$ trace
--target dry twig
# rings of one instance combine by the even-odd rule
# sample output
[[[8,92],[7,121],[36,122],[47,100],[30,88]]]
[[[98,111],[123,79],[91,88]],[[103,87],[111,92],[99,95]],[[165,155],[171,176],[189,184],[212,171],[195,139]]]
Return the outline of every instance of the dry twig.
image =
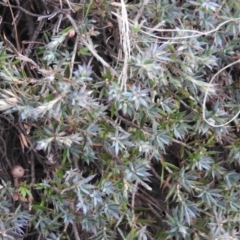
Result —
[[[66,16],[68,18],[72,25],[74,29],[78,35],[80,39],[80,40],[88,49],[94,56],[98,61],[100,61],[103,66],[109,69],[109,70],[115,77],[119,77],[119,74],[105,61],[102,57],[98,55],[97,51],[95,50],[90,39],[88,39],[88,41],[82,37],[80,33],[77,25],[75,21],[70,14],[67,13]]]

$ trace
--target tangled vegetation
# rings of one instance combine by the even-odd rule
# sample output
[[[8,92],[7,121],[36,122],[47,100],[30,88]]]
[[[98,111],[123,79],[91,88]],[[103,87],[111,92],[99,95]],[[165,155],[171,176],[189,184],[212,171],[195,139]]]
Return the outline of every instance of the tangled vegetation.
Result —
[[[130,1],[84,0],[80,1],[64,0],[11,0],[1,0],[0,5],[0,124],[0,174],[1,178],[0,193],[0,235],[2,239],[43,240],[47,239],[106,240],[121,239],[125,240],[200,239],[239,239],[240,199],[240,144],[239,139],[240,75],[240,2],[229,0],[142,0]]]

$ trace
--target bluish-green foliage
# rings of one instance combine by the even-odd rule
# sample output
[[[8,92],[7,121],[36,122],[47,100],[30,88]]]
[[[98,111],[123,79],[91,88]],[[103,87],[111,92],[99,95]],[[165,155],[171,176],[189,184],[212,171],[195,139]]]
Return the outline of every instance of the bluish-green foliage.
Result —
[[[21,164],[29,171],[15,187],[9,180],[13,180],[11,175],[5,178],[0,189],[0,236],[6,239],[23,239],[32,233],[37,239],[127,239],[179,239],[239,239],[239,211],[240,207],[239,188],[240,154],[238,118],[233,118],[239,112],[239,62],[223,70],[223,68],[239,58],[240,5],[238,1],[224,0],[171,1],[165,0],[142,1],[125,5],[129,17],[121,15],[120,3],[111,3],[106,0],[77,3],[55,1],[55,8],[49,7],[50,15],[37,18],[46,24],[38,38],[45,46],[35,44],[30,56],[26,56],[11,44],[8,32],[4,32],[0,47],[0,106],[2,123],[9,122],[16,130],[24,157],[8,160],[10,152],[3,139],[1,167]],[[129,25],[130,54],[126,64],[124,59],[127,55],[123,39],[126,35],[121,30],[125,20]],[[36,177],[36,162],[43,166],[41,178]],[[128,74],[126,82],[122,81],[124,74]],[[10,5],[3,4],[7,12]],[[212,82],[212,76],[220,71]],[[141,12],[140,19],[134,18]],[[231,124],[224,125],[232,118]],[[37,12],[39,6],[34,5]]]

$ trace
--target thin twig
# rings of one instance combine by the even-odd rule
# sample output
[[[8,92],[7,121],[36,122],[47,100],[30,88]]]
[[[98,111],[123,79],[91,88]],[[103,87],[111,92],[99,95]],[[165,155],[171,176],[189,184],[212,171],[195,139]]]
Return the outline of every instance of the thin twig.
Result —
[[[129,25],[128,16],[126,8],[126,4],[125,4],[124,0],[121,0],[121,14],[122,18],[118,18],[119,29],[120,39],[120,43],[121,43],[124,55],[124,60],[123,64],[122,71],[117,82],[121,84],[121,88],[124,89],[125,92],[127,88],[128,72],[128,64],[130,57],[131,48],[130,47],[129,27]],[[119,53],[121,53],[121,49],[120,47]]]
[[[151,166],[151,170],[154,176],[160,181],[161,181],[161,178],[158,174],[153,166]]]
[[[240,21],[240,17],[238,18],[232,18],[221,23],[215,28],[211,30],[204,32],[199,31],[190,29],[156,29],[153,31],[164,32],[177,32],[181,33],[183,32],[196,33],[196,34],[185,36],[170,37],[166,37],[156,36],[155,34],[151,34],[152,28],[149,28],[143,25],[142,27],[149,31],[145,31],[141,29],[140,28],[140,32],[157,39],[168,40],[179,40],[186,39],[195,38],[203,36],[206,36],[213,33],[217,32],[220,28],[228,23],[232,22],[236,22]],[[123,18],[121,16],[113,11],[111,13],[115,16],[119,18]],[[129,20],[129,25],[133,27],[135,26],[133,21]]]
[[[77,226],[75,221],[74,220],[72,224],[73,228],[74,236],[76,240],[80,240],[80,238]],[[75,211],[74,202],[72,201],[70,201],[70,208],[74,213]]]
[[[14,28],[15,40],[17,47],[18,51],[20,51],[20,47],[18,35],[16,23],[14,15],[12,9],[11,5],[9,1],[10,0],[6,1],[8,2],[8,5],[12,16]]]
[[[135,226],[135,213],[134,209],[135,203],[135,198],[137,191],[139,182],[137,180],[134,186],[134,188],[132,194],[132,200],[131,204],[132,212],[132,222]]]
[[[102,117],[106,122],[110,124],[116,129],[126,134],[130,134],[126,131],[120,126],[113,121],[110,117],[103,115]]]
[[[144,195],[140,193],[136,193],[136,196],[141,200],[148,206],[150,211],[160,220],[162,220],[163,217],[157,212],[160,212],[164,210],[162,209],[158,206],[159,205],[153,203],[150,199],[152,198],[151,196],[147,194],[147,196],[144,196]],[[142,191],[141,187],[140,190]]]
[[[149,202],[148,204],[148,208],[149,207],[151,212],[161,221],[163,220],[163,217],[160,215],[159,214],[152,206]]]
[[[4,40],[6,44],[10,49],[16,56],[17,59],[24,61],[29,62],[38,68],[39,68],[39,67],[36,62],[35,62],[31,59],[21,54],[14,46],[6,37],[4,34],[3,38],[4,36]]]
[[[47,15],[45,15],[35,14],[28,11],[20,6],[16,6],[9,4],[9,5],[4,3],[0,1],[0,5],[7,7],[15,8],[20,10],[25,13],[31,16],[38,17],[42,17],[47,18],[51,16],[51,14]]]
[[[122,121],[126,124],[134,128],[142,130],[140,129],[142,128],[138,125],[126,119],[121,116],[116,112],[115,115]]]
[[[67,13],[67,14],[64,15],[68,18],[77,34],[78,34],[81,41],[88,49],[94,56],[98,61],[100,61],[103,66],[109,69],[112,74],[116,77],[119,77],[119,74],[105,61],[102,57],[98,55],[97,51],[93,48],[92,44],[88,42],[89,41],[91,41],[91,39],[89,39],[87,40],[82,37],[80,33],[77,25],[75,21],[71,16],[71,15]]]
[[[31,158],[31,185],[33,186],[35,183],[36,178],[35,173],[35,161],[33,152],[32,151],[30,152]]]
[[[124,164],[122,160],[111,151],[111,149],[109,149],[104,143],[103,147],[107,154],[108,154],[114,159],[115,159],[118,165],[122,165],[123,167]],[[120,171],[122,176],[124,176],[124,174],[122,170]]]
[[[171,139],[173,140],[171,141],[179,144],[185,147],[194,151],[196,151],[196,149],[188,145],[181,141],[175,139]]]
[[[75,168],[79,170],[78,159],[76,156],[73,156],[72,159],[74,167]]]
[[[203,103],[202,110],[202,114],[203,120],[211,126],[216,128],[217,127],[222,127],[227,125],[236,119],[240,113],[240,109],[235,116],[230,119],[230,120],[223,124],[219,124],[215,125],[215,121],[214,120],[210,118],[207,119],[206,116],[206,103],[209,92],[210,87],[209,87],[215,79],[221,72],[230,67],[240,62],[240,59],[238,59],[238,60],[231,63],[219,70],[211,79],[205,93]],[[211,119],[212,121],[213,122],[208,121]]]
[[[61,240],[64,233],[66,233],[67,229],[69,225],[69,223],[66,223],[64,227],[64,229],[61,233],[60,235],[57,239],[57,240]]]
[[[223,1],[215,13],[214,15],[216,18],[224,5],[225,5],[226,1],[227,0],[223,0]]]
[[[30,54],[35,43],[35,41],[37,38],[43,26],[45,21],[44,20],[40,20],[36,29],[34,32],[34,33],[27,48],[26,47],[25,54],[23,54],[27,57],[29,57]]]
[[[2,158],[5,157],[6,161],[7,161],[8,165],[10,168],[11,170],[12,166],[12,165],[7,156],[7,155],[6,151],[7,152],[6,144],[2,137],[0,135],[0,139],[2,142],[3,147],[4,145],[4,155],[0,157]]]
[[[162,194],[161,196],[159,192],[159,197],[160,198],[156,199],[146,192],[143,188],[139,188],[139,191],[143,193],[136,193],[136,196],[144,201],[145,204],[150,203],[156,210],[160,212],[164,210],[165,209],[160,206]],[[162,203],[164,204],[164,202],[162,199]],[[159,201],[160,199],[160,203]]]
[[[163,22],[160,22],[155,26],[148,31],[149,33],[153,33],[154,31],[159,29],[164,26],[165,26],[165,21],[161,21]]]
[[[141,7],[138,12],[135,18],[134,17],[134,22],[138,22],[139,18],[142,16],[145,6],[151,1],[149,0],[144,0],[144,2],[143,2]]]
[[[77,226],[75,222],[72,223],[74,235],[76,240],[81,240],[78,232]]]
[[[79,35],[77,35],[76,38],[73,51],[72,54],[72,56],[70,66],[70,75],[69,77],[71,80],[73,71],[75,58],[76,57],[77,49],[79,41]]]

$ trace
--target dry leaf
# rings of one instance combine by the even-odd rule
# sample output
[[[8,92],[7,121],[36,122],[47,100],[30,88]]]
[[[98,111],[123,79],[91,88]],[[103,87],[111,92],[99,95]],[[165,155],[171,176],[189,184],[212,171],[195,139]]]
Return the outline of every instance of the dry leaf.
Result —
[[[14,201],[18,201],[19,199],[19,193],[15,191],[13,194],[13,199]]]
[[[28,125],[24,123],[23,122],[23,126],[26,131],[27,134],[31,133],[30,132],[31,127]]]
[[[33,196],[29,196],[28,198],[28,202],[31,203],[32,203],[34,199]]]
[[[113,28],[115,26],[111,23],[113,22],[107,21],[107,27],[109,28]]]
[[[168,175],[168,176],[164,182],[162,189],[163,192],[166,187],[167,186],[168,186],[171,179],[171,175]]]
[[[26,140],[24,135],[21,133],[20,132],[19,137],[22,149],[24,152],[25,147],[28,147],[28,144]]]
[[[21,134],[19,134],[19,138],[22,150],[24,151],[24,145],[23,141],[21,137]]]
[[[69,38],[72,38],[75,34],[75,30],[74,29],[70,29],[68,32],[68,34],[67,34]]]
[[[19,200],[22,202],[28,202],[27,198],[23,197],[24,196],[19,195]]]

